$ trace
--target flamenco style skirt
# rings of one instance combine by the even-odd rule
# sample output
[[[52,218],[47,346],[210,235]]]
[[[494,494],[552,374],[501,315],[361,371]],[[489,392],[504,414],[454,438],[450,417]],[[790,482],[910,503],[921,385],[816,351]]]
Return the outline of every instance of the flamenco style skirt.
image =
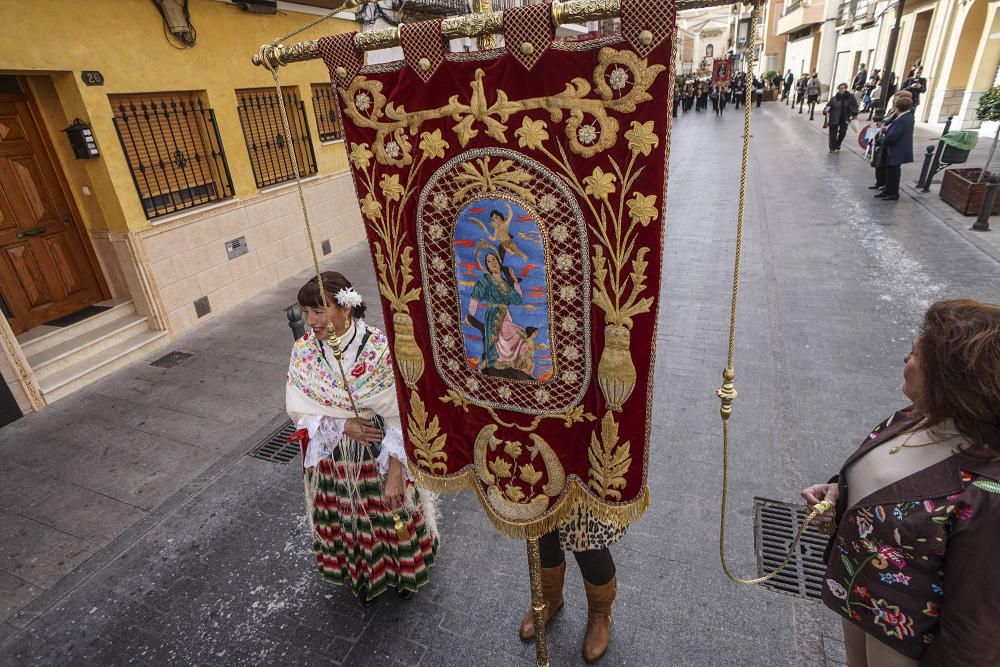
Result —
[[[312,506],[315,560],[319,570],[326,581],[339,585],[349,584],[355,595],[367,601],[375,598],[389,588],[415,592],[428,581],[428,569],[433,566],[439,543],[427,525],[417,488],[411,481],[406,484],[407,508],[399,513],[406,529],[407,538],[401,539],[396,529],[392,510],[384,497],[377,463],[369,459],[354,463],[325,459],[305,474],[319,475],[312,486],[315,491]]]

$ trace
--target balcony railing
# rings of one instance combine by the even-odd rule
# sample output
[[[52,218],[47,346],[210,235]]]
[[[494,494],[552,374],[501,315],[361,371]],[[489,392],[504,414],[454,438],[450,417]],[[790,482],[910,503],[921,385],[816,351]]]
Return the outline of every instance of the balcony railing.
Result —
[[[876,0],[843,0],[840,4],[838,10],[837,26],[848,29],[858,25],[867,25],[874,21],[874,13],[876,4]]]
[[[795,11],[795,10],[799,9],[802,4],[802,0],[793,0],[787,4],[785,10],[784,14],[788,15]]]

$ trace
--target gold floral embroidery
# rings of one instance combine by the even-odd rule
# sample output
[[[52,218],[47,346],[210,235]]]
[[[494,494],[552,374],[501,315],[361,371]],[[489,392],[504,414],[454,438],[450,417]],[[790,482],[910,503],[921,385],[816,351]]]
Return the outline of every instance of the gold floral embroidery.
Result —
[[[630,442],[619,443],[618,431],[620,426],[614,421],[613,412],[609,411],[601,421],[600,439],[596,432],[592,433],[588,456],[590,465],[588,486],[596,492],[600,498],[616,501],[622,499],[620,490],[627,486],[625,477],[631,465]]]
[[[443,474],[448,472],[447,460],[448,456],[445,450],[447,434],[441,433],[438,418],[434,416],[428,423],[428,415],[425,405],[415,390],[410,397],[410,417],[408,421],[408,432],[409,438],[414,448],[416,462],[419,467],[435,474]]]
[[[486,488],[486,495],[493,511],[506,520],[529,521],[542,515],[548,507],[552,498],[556,497],[563,491],[566,481],[564,470],[555,453],[545,440],[534,433],[529,434],[530,445],[524,446],[520,441],[502,440],[495,436],[498,429],[497,424],[489,424],[480,431],[476,438],[473,450],[475,467],[477,475]],[[535,464],[540,457],[544,474]],[[538,484],[544,477],[548,478],[539,490]]]
[[[599,167],[595,167],[591,175],[583,179],[585,187],[584,192],[589,195],[591,195],[596,199],[607,201],[609,195],[615,192],[616,188],[614,174],[606,173]]]
[[[645,226],[650,222],[658,218],[659,212],[655,206],[656,199],[656,195],[643,195],[635,191],[632,198],[626,202],[631,220]]]
[[[393,202],[397,201],[402,197],[404,190],[400,182],[399,174],[392,174],[390,175],[383,175],[380,182],[380,187],[385,199]]]
[[[531,202],[535,202],[535,196],[530,186],[533,177],[524,168],[514,167],[513,160],[503,159],[491,165],[489,156],[460,164],[462,172],[454,178],[461,185],[452,197],[453,202],[461,202],[471,193],[491,193],[502,189],[509,191]]]

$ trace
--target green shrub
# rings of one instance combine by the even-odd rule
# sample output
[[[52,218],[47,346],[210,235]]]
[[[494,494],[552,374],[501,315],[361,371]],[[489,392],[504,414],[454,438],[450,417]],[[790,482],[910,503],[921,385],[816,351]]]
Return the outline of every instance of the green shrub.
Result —
[[[978,120],[985,121],[1000,121],[1000,86],[993,87],[982,96],[979,100],[976,116]]]

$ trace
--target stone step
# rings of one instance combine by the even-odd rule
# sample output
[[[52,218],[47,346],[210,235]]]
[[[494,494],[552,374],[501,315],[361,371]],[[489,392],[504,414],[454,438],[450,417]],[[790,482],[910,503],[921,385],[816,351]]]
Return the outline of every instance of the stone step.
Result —
[[[170,340],[168,332],[147,330],[134,335],[115,345],[70,365],[59,369],[50,375],[36,375],[41,390],[46,402],[50,404],[126,365],[147,356]]]
[[[26,357],[29,365],[37,376],[54,377],[58,371],[108,348],[117,346],[135,335],[149,330],[147,317],[125,309],[121,309],[117,318],[105,321],[101,325],[84,332],[60,345],[49,347]]]
[[[135,308],[132,300],[108,300],[94,305],[110,306],[109,310],[103,312],[66,327],[51,328],[52,330],[34,337],[19,336],[18,340],[25,356],[31,358],[46,350],[71,344],[73,340],[95,329],[103,326],[108,322],[119,318],[128,313],[135,314]]]

